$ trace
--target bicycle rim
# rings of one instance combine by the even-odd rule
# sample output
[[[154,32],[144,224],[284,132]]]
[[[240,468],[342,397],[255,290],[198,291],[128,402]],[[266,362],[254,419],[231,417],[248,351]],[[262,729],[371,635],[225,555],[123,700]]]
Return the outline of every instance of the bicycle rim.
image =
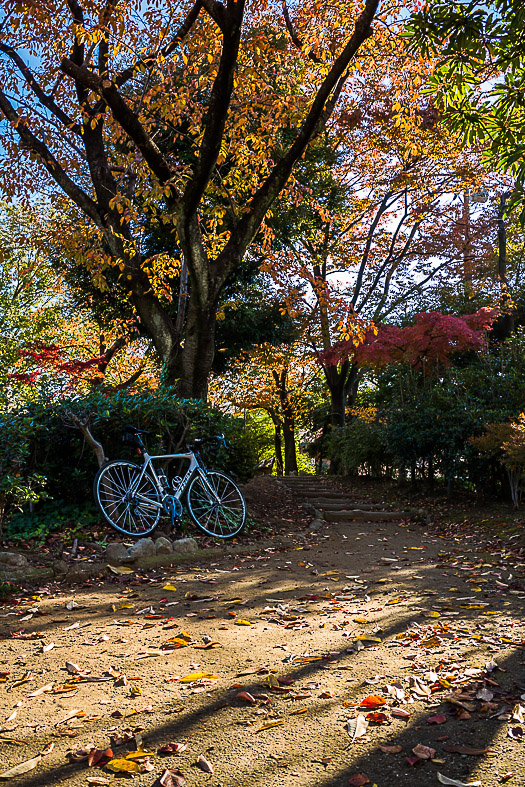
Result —
[[[141,471],[140,467],[130,462],[114,461],[101,468],[95,479],[94,486],[95,499],[103,515],[109,524],[121,533],[135,537],[140,537],[151,533],[157,525],[160,515],[160,509],[154,504],[159,502],[158,490],[152,478],[146,472],[142,477],[139,487],[134,491],[134,495],[130,498],[131,490]]]
[[[228,476],[218,472],[209,472],[206,476],[208,483],[215,493],[217,500],[212,499],[201,477],[197,475],[191,483],[187,495],[187,504],[190,515],[197,526],[207,534],[217,538],[225,539],[234,537],[243,529],[246,517],[246,511],[244,499],[241,492],[237,486]]]

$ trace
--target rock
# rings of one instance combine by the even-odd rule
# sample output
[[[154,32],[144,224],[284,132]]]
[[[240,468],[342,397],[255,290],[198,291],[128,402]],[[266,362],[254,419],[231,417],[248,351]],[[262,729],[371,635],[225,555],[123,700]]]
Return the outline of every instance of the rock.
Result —
[[[128,548],[127,553],[128,557],[135,560],[137,559],[155,556],[156,552],[155,543],[151,538],[143,538],[138,540],[135,544]]]
[[[120,542],[114,542],[107,545],[105,552],[105,559],[112,565],[118,565],[130,559],[127,548]]]
[[[55,576],[62,576],[68,573],[68,565],[65,561],[61,560],[55,560],[52,565]]]
[[[174,553],[181,554],[192,554],[197,552],[199,548],[197,542],[192,538],[183,538],[174,541],[172,547]]]
[[[303,511],[304,511],[307,516],[317,517],[317,511],[313,505],[309,503],[303,503],[302,506]]]
[[[28,564],[27,558],[23,555],[17,553],[9,552],[0,552],[0,563],[11,567],[22,568],[26,567]]]
[[[324,520],[320,519],[314,519],[310,524],[308,530],[314,532],[320,529],[324,524]]]
[[[170,540],[164,537],[158,537],[155,541],[155,549],[157,555],[170,555],[173,551],[172,545]]]
[[[86,567],[75,566],[70,568],[66,576],[67,581],[71,583],[82,583],[86,581],[91,578],[92,574],[92,570]]]

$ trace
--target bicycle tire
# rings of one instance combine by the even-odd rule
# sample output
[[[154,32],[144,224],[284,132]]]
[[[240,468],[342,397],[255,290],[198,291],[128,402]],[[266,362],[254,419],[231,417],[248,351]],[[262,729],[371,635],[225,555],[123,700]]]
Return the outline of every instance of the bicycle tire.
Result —
[[[142,468],[137,464],[123,460],[112,460],[101,467],[95,478],[93,487],[94,497],[100,511],[107,522],[116,530],[125,535],[137,538],[146,536],[154,531],[159,521],[161,510],[155,506],[150,507],[143,501],[131,500],[127,501],[124,499],[129,490],[133,480],[140,474]],[[142,497],[148,498],[154,503],[160,503],[160,497],[155,483],[150,474],[144,473],[138,491]]]
[[[206,473],[207,480],[219,499],[219,503],[211,501],[207,490],[200,475],[196,475],[188,488],[186,499],[187,508],[191,518],[198,528],[208,535],[222,539],[232,538],[242,531],[246,522],[246,506],[243,495],[233,480],[221,472],[211,471]]]

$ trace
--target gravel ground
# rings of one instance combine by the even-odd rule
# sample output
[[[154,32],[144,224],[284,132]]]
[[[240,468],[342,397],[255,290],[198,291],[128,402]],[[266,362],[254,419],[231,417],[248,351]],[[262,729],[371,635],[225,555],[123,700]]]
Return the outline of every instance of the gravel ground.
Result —
[[[519,553],[504,549],[480,552],[477,539],[466,534],[452,538],[429,526],[386,523],[337,523],[310,535],[291,532],[287,548],[238,557],[154,572],[139,572],[70,589],[50,585],[0,606],[0,755],[2,772],[47,751],[32,770],[12,779],[18,785],[96,785],[131,778],[139,785],[156,785],[165,770],[180,771],[188,785],[251,787],[337,787],[368,784],[389,787],[439,784],[438,773],[461,783],[524,785],[525,773],[524,741],[520,705],[525,709],[523,571]],[[66,756],[92,746],[113,752],[109,767]],[[145,773],[111,772],[123,761],[147,768]],[[187,746],[181,753],[157,754],[168,742]],[[212,775],[194,765],[201,754],[213,769]],[[354,740],[346,722],[361,717]],[[380,746],[403,747],[399,752],[384,752]]]

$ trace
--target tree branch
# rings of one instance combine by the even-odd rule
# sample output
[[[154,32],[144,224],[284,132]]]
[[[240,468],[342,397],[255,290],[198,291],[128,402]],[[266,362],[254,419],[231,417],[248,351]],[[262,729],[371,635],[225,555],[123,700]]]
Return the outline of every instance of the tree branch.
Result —
[[[286,27],[290,35],[290,37],[293,43],[299,50],[303,50],[303,43],[295,31],[292,24],[290,17],[286,0],[283,0],[282,9]],[[318,64],[322,62],[320,58],[312,51],[309,51],[308,56],[314,63]]]
[[[99,77],[83,67],[76,64],[68,58],[63,58],[61,65],[61,70],[80,84],[101,96],[110,108],[115,119],[133,140],[142,154],[147,164],[162,184],[166,184],[172,177],[173,173],[161,151],[151,138],[135,113],[116,88],[115,83],[108,79]],[[171,198],[175,200],[175,195]]]
[[[27,84],[42,104],[69,129],[78,135],[81,133],[80,125],[67,115],[56,103],[51,96],[47,95],[36,80],[33,74],[17,51],[13,47],[0,43],[0,51],[9,57],[15,64],[24,78]]]
[[[228,14],[227,24],[222,23],[223,41],[218,71],[214,81],[204,122],[204,132],[197,162],[194,168],[193,177],[189,180],[182,199],[183,210],[187,217],[195,212],[215,167],[220,151],[233,90],[233,79],[238,56],[244,10],[245,0],[238,0],[236,10]],[[214,6],[219,6],[224,10],[221,4],[214,2]]]
[[[318,129],[319,120],[334,89],[340,90],[339,81],[347,70],[349,64],[361,45],[372,33],[371,28],[380,0],[366,0],[364,9],[356,21],[353,34],[333,64],[321,85],[298,133],[295,141],[286,154],[275,166],[252,199],[244,216],[239,222],[238,231],[228,242],[216,261],[224,268],[222,275],[227,275],[229,271],[228,261],[232,259],[234,252],[244,252],[256,233],[271,205],[288,180],[294,165],[300,158]],[[324,116],[325,123],[329,116]]]
[[[83,212],[90,217],[99,228],[104,229],[104,223],[96,203],[81,189],[75,183],[66,173],[48,148],[29,128],[25,120],[20,117],[4,92],[0,89],[0,110],[10,122],[21,140],[32,152],[36,154],[45,168],[55,181]]]

